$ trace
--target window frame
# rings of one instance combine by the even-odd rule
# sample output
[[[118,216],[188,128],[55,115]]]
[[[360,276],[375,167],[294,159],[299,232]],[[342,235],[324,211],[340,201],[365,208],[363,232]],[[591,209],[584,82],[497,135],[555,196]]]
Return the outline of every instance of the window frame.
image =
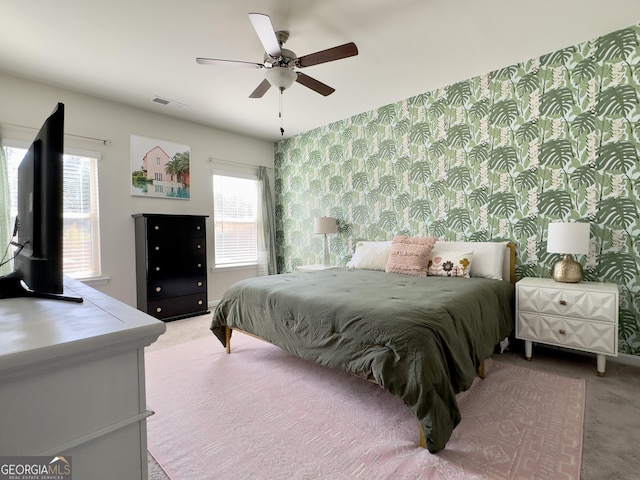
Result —
[[[214,247],[213,264],[213,269],[226,269],[242,267],[252,267],[258,265],[258,231],[260,202],[258,184],[259,180],[257,174],[246,173],[217,168],[213,170],[211,179],[212,193],[213,221],[213,243]],[[216,209],[215,176],[229,177],[239,179],[250,180],[255,183],[256,195],[254,226],[255,236],[255,259],[248,261],[240,261],[224,263],[217,263],[217,251],[218,243],[216,237],[217,228]]]
[[[81,217],[88,218],[92,226],[92,232],[90,241],[92,257],[92,270],[89,274],[81,275],[74,273],[66,273],[63,266],[63,274],[72,278],[83,281],[99,280],[103,278],[100,242],[101,241],[100,224],[99,191],[99,163],[102,156],[100,152],[65,147],[63,152],[65,157],[76,157],[89,158],[95,160],[95,168],[91,169],[89,182],[92,190],[90,198],[96,202],[91,202],[90,214],[81,214]],[[29,142],[10,139],[2,139],[2,146],[6,149],[18,149],[27,151],[31,144]],[[63,221],[67,219],[77,217],[78,214],[71,214],[65,215],[63,211]],[[18,206],[12,205],[11,216],[12,220],[15,219],[15,211]],[[66,233],[63,228],[63,236]]]

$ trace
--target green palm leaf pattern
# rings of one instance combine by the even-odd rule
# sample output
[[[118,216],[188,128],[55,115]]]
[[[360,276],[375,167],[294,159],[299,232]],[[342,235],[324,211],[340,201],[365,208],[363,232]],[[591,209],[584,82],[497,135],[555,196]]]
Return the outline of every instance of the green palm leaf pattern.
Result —
[[[629,85],[621,85],[606,89],[599,94],[596,109],[596,115],[613,115],[628,116],[638,103],[638,100],[635,88]]]
[[[489,119],[492,124],[503,125],[507,126],[512,124],[516,119],[519,113],[517,103],[511,99],[495,102],[490,110],[490,115]]]
[[[540,109],[541,113],[545,115],[557,115],[566,116],[575,104],[575,100],[570,89],[565,87],[561,87],[553,90],[549,90],[542,95]]]
[[[425,122],[421,122],[413,125],[410,130],[409,135],[409,139],[412,143],[421,144],[425,144],[429,140],[430,132],[429,124]]]
[[[483,188],[480,188],[473,191],[469,196],[469,201],[472,206],[477,207],[488,204],[489,198],[487,191]]]
[[[471,183],[471,175],[468,167],[464,166],[451,168],[447,175],[447,180],[449,187],[458,190],[465,190]]]
[[[471,137],[470,126],[463,124],[452,127],[449,129],[447,138],[449,145],[456,147],[463,147],[467,145]]]
[[[566,218],[574,208],[571,197],[568,192],[556,190],[547,190],[540,195],[538,205],[540,212],[555,218]]]
[[[575,50],[575,47],[569,47],[564,49],[544,55],[540,56],[540,61],[541,65],[552,66],[556,66],[565,65],[572,56]]]
[[[488,116],[490,112],[490,106],[489,102],[485,101],[478,101],[477,103],[473,104],[469,110],[469,116],[473,121],[477,121],[484,117]]]
[[[532,170],[525,170],[518,174],[515,180],[516,185],[522,190],[528,191],[529,190],[536,187],[538,183],[538,176],[536,172]]]
[[[385,123],[389,123],[394,120],[396,113],[395,109],[395,105],[391,104],[392,105],[387,105],[378,109],[378,121]]]
[[[615,282],[622,278],[623,278],[625,282],[630,282],[638,275],[636,259],[628,254],[616,253],[606,253],[601,256],[597,269],[597,276],[606,280]]]
[[[538,126],[536,121],[530,121],[520,125],[516,131],[516,137],[519,141],[523,142],[530,141],[538,137]]]
[[[527,217],[521,219],[517,221],[514,229],[518,236],[523,237],[532,237],[538,233],[538,224],[536,220],[532,218]]]
[[[638,45],[637,35],[633,29],[625,29],[600,37],[597,41],[597,47],[594,56],[596,61],[619,60],[624,59],[633,53]]]
[[[511,170],[516,164],[518,160],[516,150],[511,146],[501,146],[503,147],[498,147],[491,151],[489,162],[490,169],[506,172]]]
[[[571,125],[576,135],[579,136],[589,133],[594,132],[597,127],[597,120],[595,115],[591,112],[588,111],[576,116]]]
[[[539,78],[537,72],[529,72],[520,79],[517,84],[517,88],[520,94],[529,94],[536,90],[539,86]]]
[[[471,220],[469,211],[461,208],[457,208],[449,211],[447,215],[447,222],[450,227],[456,230],[462,231],[469,227]]]
[[[397,184],[396,177],[392,175],[389,175],[381,177],[380,182],[378,189],[381,194],[386,195],[390,195],[394,193],[397,188]]]
[[[598,202],[598,210],[596,222],[606,224],[614,228],[629,228],[638,218],[638,212],[634,203],[629,198],[608,198]]]
[[[414,200],[411,204],[410,209],[410,213],[411,217],[418,220],[425,221],[429,219],[431,212],[430,204],[425,200]]]
[[[544,143],[541,147],[540,152],[540,162],[545,165],[563,167],[570,163],[574,156],[572,144],[568,139],[555,139]]]
[[[586,58],[578,63],[572,71],[572,75],[579,81],[585,81],[594,78],[596,75],[597,64],[593,60],[592,58]]]
[[[379,155],[381,159],[391,160],[395,156],[396,152],[396,145],[394,140],[385,140],[381,142],[379,149]]]
[[[583,165],[576,168],[572,173],[570,177],[572,182],[577,186],[582,188],[596,184],[596,169],[588,165]]]
[[[495,194],[494,194],[489,197],[488,210],[490,214],[508,217],[516,212],[517,208],[517,203],[514,194],[507,192],[500,192]]]
[[[468,81],[459,82],[447,88],[447,99],[450,105],[463,105],[467,102],[471,95],[471,89],[470,85]]]
[[[309,219],[326,214],[338,218],[339,232],[331,242],[332,263],[342,264],[351,257],[356,239],[373,240],[391,239],[394,234],[433,235],[443,240],[496,241],[502,238],[517,242],[517,276],[546,276],[559,256],[545,252],[548,221],[590,221],[594,247],[585,259],[585,280],[610,281],[620,284],[620,351],[640,355],[640,159],[638,153],[640,142],[640,24],[612,34],[374,109],[275,143],[274,157],[277,254],[278,272],[290,271],[297,265],[316,263],[323,246],[320,238],[309,234]]]
[[[596,167],[603,170],[621,172],[626,172],[632,169],[638,162],[638,157],[635,145],[629,142],[613,142],[601,146],[598,151]]]

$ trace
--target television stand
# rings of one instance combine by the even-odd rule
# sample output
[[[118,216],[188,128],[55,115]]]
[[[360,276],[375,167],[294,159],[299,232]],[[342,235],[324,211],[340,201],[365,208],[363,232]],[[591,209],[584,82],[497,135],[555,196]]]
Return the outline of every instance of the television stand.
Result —
[[[0,299],[28,297],[35,298],[58,300],[79,303],[83,302],[83,297],[75,297],[49,293],[33,291],[24,287],[19,277],[10,275],[0,277]]]

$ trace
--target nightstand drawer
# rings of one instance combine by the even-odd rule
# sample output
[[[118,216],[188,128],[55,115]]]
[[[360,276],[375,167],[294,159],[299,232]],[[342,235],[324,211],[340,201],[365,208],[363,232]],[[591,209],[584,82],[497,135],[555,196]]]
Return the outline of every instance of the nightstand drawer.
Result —
[[[589,319],[615,323],[617,308],[617,295],[611,292],[579,290],[570,290],[558,288],[543,288],[532,286],[520,286],[518,294],[518,308],[520,312],[533,312],[544,314],[558,315],[583,319]]]
[[[519,311],[517,318],[517,336],[522,339],[578,349],[591,352],[612,355],[616,354],[616,328],[615,324],[570,319],[565,317],[558,317],[528,312]]]

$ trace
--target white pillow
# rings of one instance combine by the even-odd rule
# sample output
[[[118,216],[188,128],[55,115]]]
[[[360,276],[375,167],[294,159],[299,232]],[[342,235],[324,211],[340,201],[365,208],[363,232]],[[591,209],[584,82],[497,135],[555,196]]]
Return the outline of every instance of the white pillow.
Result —
[[[508,242],[460,242],[438,241],[431,253],[431,258],[439,252],[458,251],[473,251],[473,261],[471,265],[470,272],[471,277],[482,277],[503,280],[503,262],[505,249]]]
[[[392,248],[392,241],[382,241],[378,242],[370,241],[360,241],[356,243],[356,248],[353,257],[346,265],[349,268],[361,269],[378,270],[384,271]]]
[[[473,251],[462,252],[456,251],[438,251],[435,247],[431,253],[431,258],[427,272],[428,276],[442,276],[451,277],[470,278],[470,272],[472,264],[473,255]]]

